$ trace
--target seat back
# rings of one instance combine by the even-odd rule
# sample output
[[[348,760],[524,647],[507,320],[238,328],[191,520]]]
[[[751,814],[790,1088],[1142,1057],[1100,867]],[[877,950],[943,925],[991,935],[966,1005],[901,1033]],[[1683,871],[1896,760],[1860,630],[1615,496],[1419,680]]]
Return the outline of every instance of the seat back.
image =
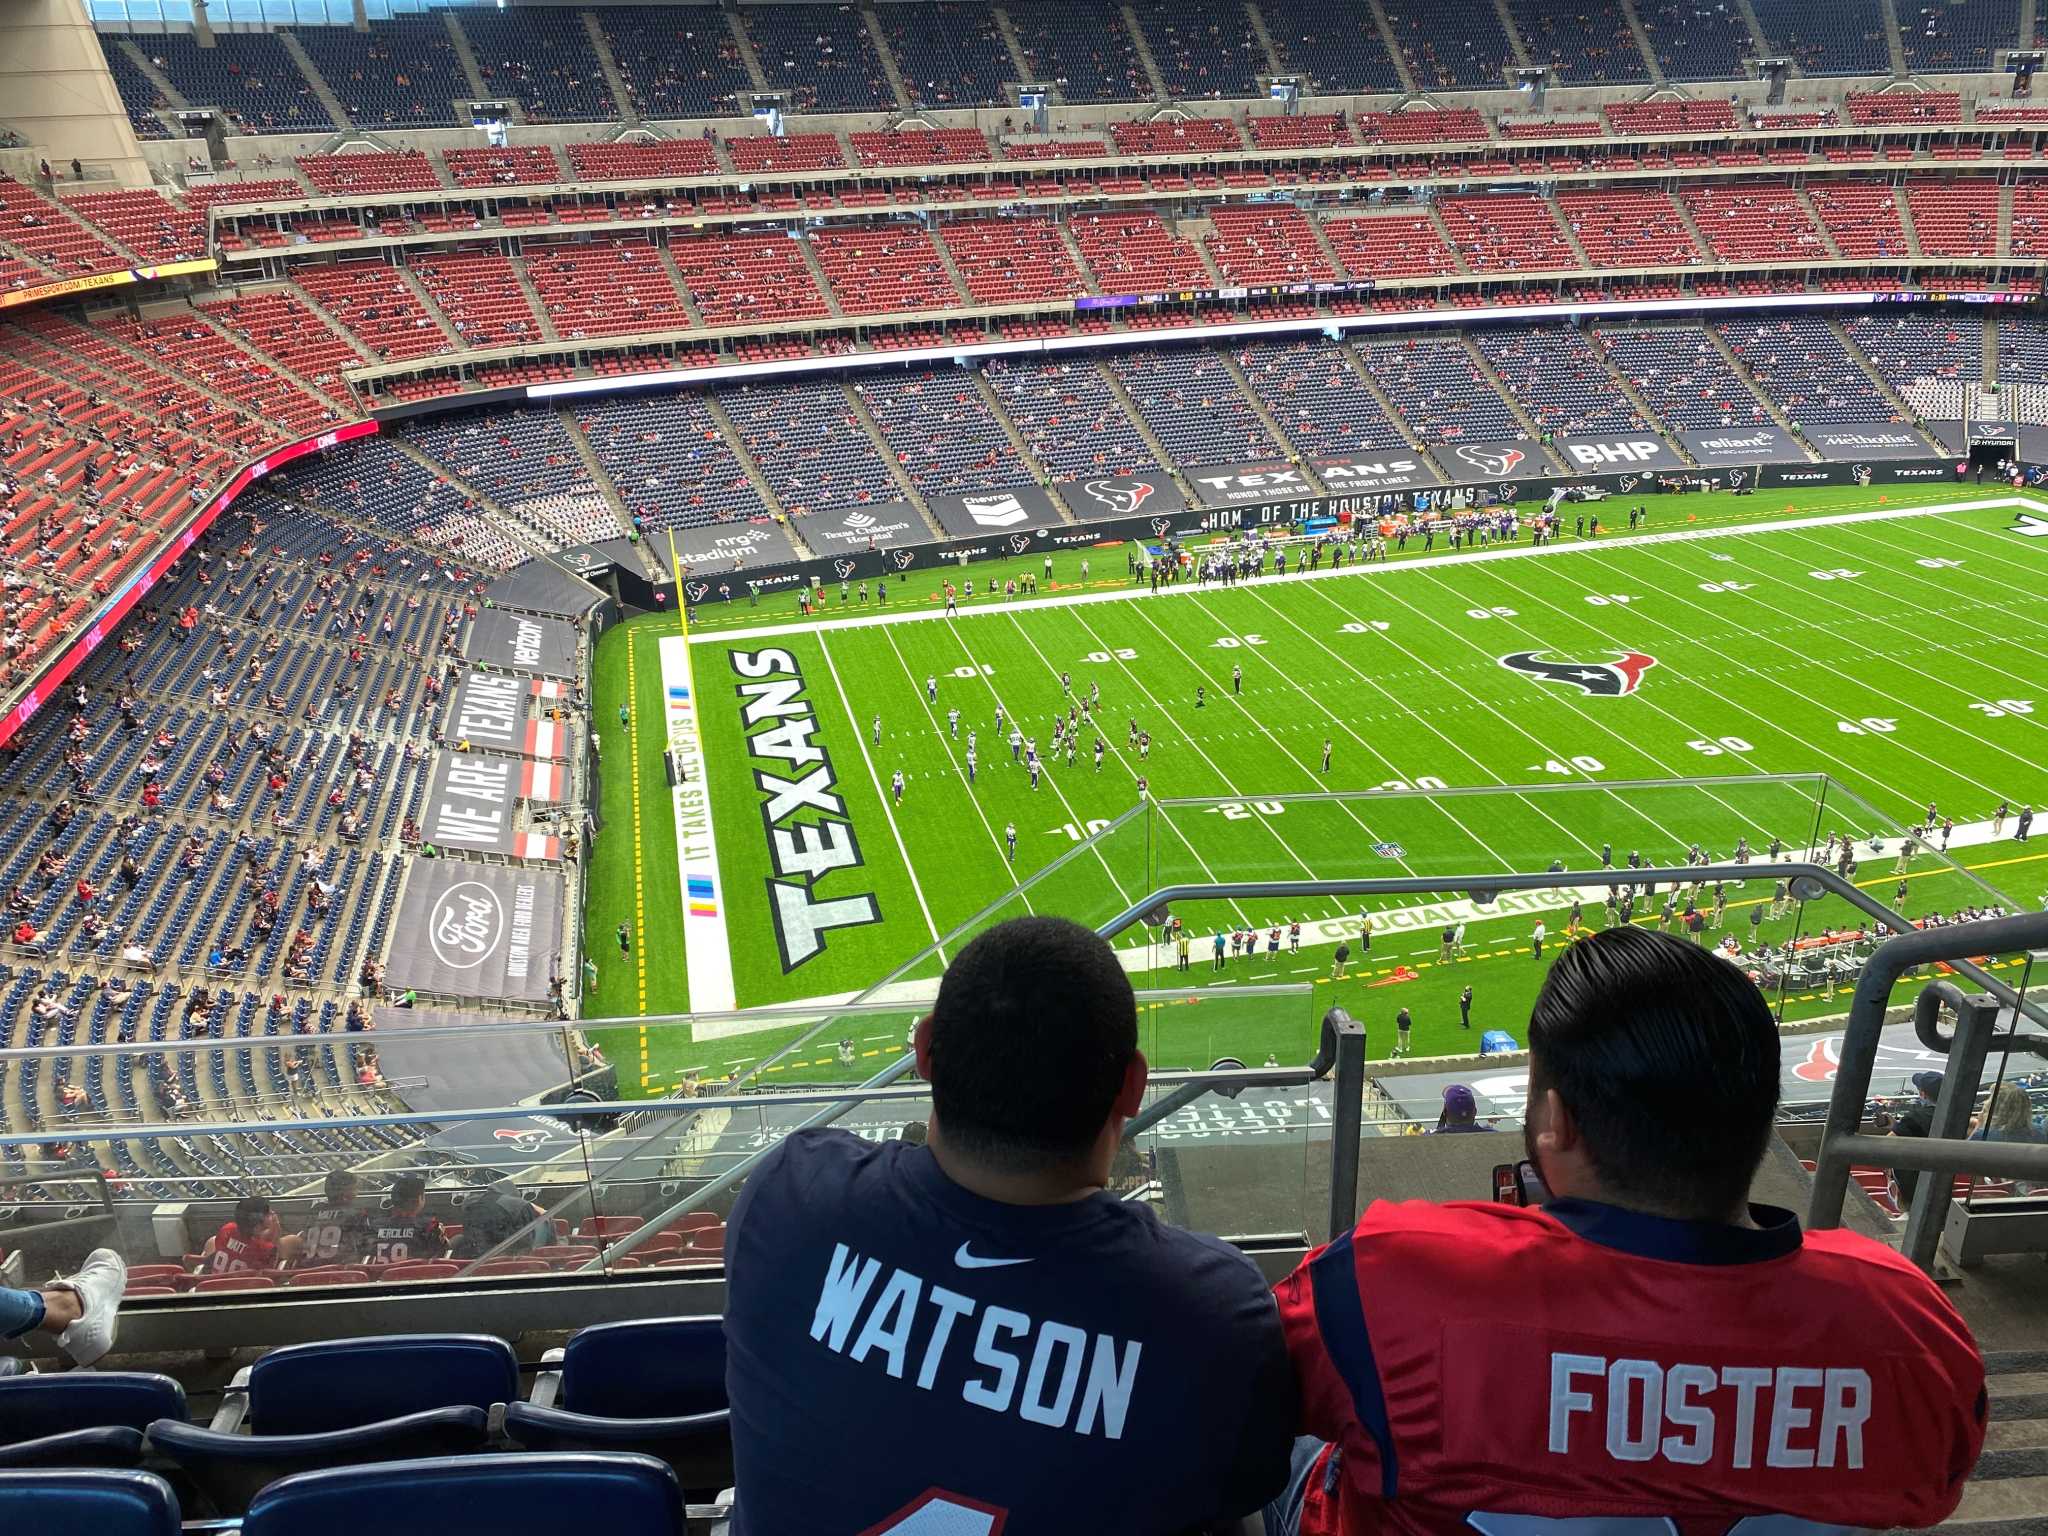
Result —
[[[138,1372],[72,1372],[0,1378],[0,1445],[80,1430],[119,1427],[141,1430],[159,1418],[184,1418],[188,1412],[183,1388],[168,1376]]]
[[[180,1536],[181,1511],[170,1486],[154,1474],[132,1471],[23,1471],[0,1471],[0,1530],[47,1536]]]
[[[564,1352],[561,1407],[568,1411],[601,1417],[646,1418],[687,1415],[727,1408],[725,1381],[726,1352],[721,1318],[712,1316],[620,1322],[584,1328],[570,1338]]]
[[[517,1397],[517,1362],[507,1342],[486,1335],[420,1334],[305,1344],[277,1349],[259,1359],[250,1371],[249,1422],[260,1435],[313,1434],[355,1427],[433,1409],[465,1406],[486,1409]]]
[[[669,1468],[649,1457],[633,1455],[525,1454],[417,1460],[310,1473],[284,1479],[264,1489],[252,1502],[242,1528],[243,1536],[353,1536],[388,1525],[392,1509],[404,1510],[407,1529],[426,1531],[544,1531],[553,1529],[633,1532],[635,1536],[683,1536],[686,1527],[680,1487]]]

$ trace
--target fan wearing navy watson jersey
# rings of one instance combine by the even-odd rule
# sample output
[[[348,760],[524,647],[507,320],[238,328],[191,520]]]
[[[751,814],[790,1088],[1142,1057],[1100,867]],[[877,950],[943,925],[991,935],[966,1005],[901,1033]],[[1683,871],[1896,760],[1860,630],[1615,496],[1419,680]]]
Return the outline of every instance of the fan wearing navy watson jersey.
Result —
[[[995,926],[964,947],[946,970],[933,1011],[914,1030],[917,1068],[933,1088],[927,1144],[872,1143],[833,1129],[797,1132],[771,1151],[749,1176],[728,1227],[726,1337],[736,1481],[735,1536],[1026,1535],[1084,1530],[1160,1536],[1255,1512],[1285,1484],[1294,1410],[1292,1382],[1274,1302],[1252,1262],[1224,1242],[1171,1227],[1105,1189],[1127,1119],[1141,1107],[1146,1081],[1131,984],[1107,943],[1063,918],[1028,917]]]
[[[1526,1142],[1549,1196],[1545,1205],[1374,1203],[1353,1230],[1310,1255],[1277,1293],[1301,1387],[1301,1429],[1290,1492],[1266,1512],[1267,1536],[1452,1535],[1740,1536],[1936,1525],[1955,1510],[1984,1439],[1984,1363],[1962,1319],[1929,1278],[1891,1248],[1844,1230],[1803,1233],[1791,1212],[1748,1203],[1751,1183],[1774,1133],[1781,1055],[1769,1008],[1742,971],[1682,940],[1627,925],[1596,933],[1560,954],[1532,1010]]]

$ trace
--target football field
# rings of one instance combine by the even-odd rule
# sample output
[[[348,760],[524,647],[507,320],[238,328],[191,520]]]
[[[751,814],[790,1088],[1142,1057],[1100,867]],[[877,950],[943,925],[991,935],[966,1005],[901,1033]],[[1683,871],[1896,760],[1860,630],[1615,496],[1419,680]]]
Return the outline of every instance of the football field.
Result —
[[[586,1017],[807,1002],[856,994],[991,906],[1104,919],[1161,885],[1209,880],[1301,880],[1597,867],[1603,852],[1677,864],[1693,842],[1726,859],[1739,838],[1797,848],[1919,821],[1930,800],[1960,825],[1952,862],[1925,854],[1905,870],[1907,915],[1991,903],[2037,905],[2048,882],[2048,846],[1989,829],[1995,806],[2048,802],[2048,543],[2013,506],[1976,505],[1947,488],[1800,494],[1798,506],[1698,497],[1658,503],[1649,534],[1435,555],[1205,590],[1132,591],[1121,548],[1055,555],[1058,594],[1029,603],[979,596],[946,619],[929,572],[898,584],[889,613],[833,603],[822,622],[738,608],[701,623],[686,645],[702,776],[684,805],[708,809],[716,872],[700,884],[679,861],[663,724],[685,644],[672,618],[623,627],[600,649],[596,717],[604,734],[606,828],[594,850],[587,923],[600,974]],[[1475,1050],[1479,1027],[1520,1033],[1544,963],[1531,953],[1534,921],[1562,933],[1568,897],[1476,907],[1448,885],[1441,894],[1374,899],[1370,954],[1359,954],[1360,903],[1179,907],[1196,940],[1185,978],[1167,948],[1126,955],[1139,983],[1191,989],[1148,1011],[1146,1047],[1160,1065],[1306,1057],[1316,1013],[1338,1000],[1367,1023],[1371,1054],[1385,1055],[1396,1008],[1413,1012],[1417,1052]],[[688,1069],[746,1071],[797,1032],[791,1026],[615,1031],[611,1046],[657,1090]],[[1852,917],[1839,901],[1770,915],[1770,880],[1730,891],[1724,931],[1773,942]],[[834,1039],[859,1058],[894,1054],[908,1014],[867,1019],[774,1066],[778,1074],[849,1076]],[[720,966],[684,965],[684,883],[700,924],[723,934]],[[1100,689],[1071,761],[1050,751],[1052,717]],[[1889,904],[1898,885],[1890,838],[1855,878]],[[1213,968],[1212,933],[1256,928],[1260,952]],[[1229,988],[1314,983],[1310,997],[1230,1000]],[[1013,722],[1046,759],[1036,786],[1007,741]],[[1465,957],[1439,960],[1440,927],[1468,923]],[[1267,929],[1302,922],[1302,948],[1265,953]],[[1841,1007],[1817,992],[1784,997],[1788,1013]],[[608,938],[623,917],[638,937],[622,960]],[[1337,942],[1354,950],[1344,978],[1331,979]],[[1456,995],[1470,985],[1474,1030],[1463,1028]],[[622,733],[615,705],[630,696],[635,723]]]

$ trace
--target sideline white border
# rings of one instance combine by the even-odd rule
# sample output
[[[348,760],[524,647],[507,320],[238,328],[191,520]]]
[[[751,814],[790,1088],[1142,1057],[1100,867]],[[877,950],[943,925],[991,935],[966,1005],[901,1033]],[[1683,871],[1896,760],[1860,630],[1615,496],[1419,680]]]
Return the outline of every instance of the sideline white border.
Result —
[[[1282,585],[1305,581],[1391,576],[1405,571],[1468,565],[1509,559],[1553,557],[1596,550],[1611,551],[1650,545],[1691,542],[1990,509],[2017,508],[2048,518],[2048,503],[2029,495],[2017,494],[1955,502],[1915,504],[1847,513],[1813,515],[1619,537],[1610,542],[1580,539],[1539,545],[1518,544],[1377,563],[1361,562],[1338,569],[1324,569],[1257,581]],[[757,627],[743,626],[690,636],[690,645],[724,644],[947,619],[942,608],[921,604],[915,609],[823,621],[797,621]],[[1113,590],[959,608],[958,618],[968,619],[1109,602],[1212,595],[1222,588],[1183,583],[1154,590],[1139,585]],[[952,573],[943,564],[892,573],[883,580],[947,579]]]
[[[695,690],[691,655],[683,635],[664,635],[658,644],[668,744],[679,770],[678,781],[671,789],[686,965],[687,1009],[691,1012],[725,1012],[735,1008],[735,988]]]

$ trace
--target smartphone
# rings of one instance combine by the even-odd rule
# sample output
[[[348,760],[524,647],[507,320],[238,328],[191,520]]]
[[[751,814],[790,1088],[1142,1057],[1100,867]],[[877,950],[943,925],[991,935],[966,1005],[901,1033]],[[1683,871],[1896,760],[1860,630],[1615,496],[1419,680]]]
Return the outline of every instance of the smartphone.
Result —
[[[1525,1206],[1540,1206],[1548,1201],[1550,1194],[1534,1164],[1526,1159],[1515,1162],[1496,1165],[1493,1171],[1494,1201]]]

